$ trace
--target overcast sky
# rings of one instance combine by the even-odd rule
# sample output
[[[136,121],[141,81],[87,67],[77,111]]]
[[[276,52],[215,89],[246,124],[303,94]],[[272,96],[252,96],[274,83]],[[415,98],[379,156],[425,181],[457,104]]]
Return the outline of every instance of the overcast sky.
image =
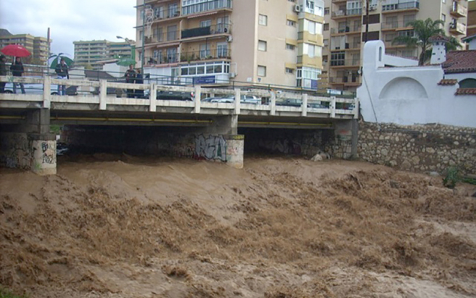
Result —
[[[86,40],[98,40],[121,41],[116,38],[117,35],[135,40],[135,0],[18,0],[0,0],[0,28],[8,30],[12,34],[29,34],[36,36],[47,37],[47,31],[50,27],[50,38],[52,39],[51,50],[52,54],[66,53],[73,57],[74,53],[73,41]]]

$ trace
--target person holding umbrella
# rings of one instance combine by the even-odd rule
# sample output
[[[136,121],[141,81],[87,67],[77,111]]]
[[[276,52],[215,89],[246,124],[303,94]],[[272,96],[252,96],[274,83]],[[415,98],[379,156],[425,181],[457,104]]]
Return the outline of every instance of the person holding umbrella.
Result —
[[[4,55],[0,55],[0,76],[6,76],[7,74],[6,62],[6,58]],[[4,89],[6,84],[6,82],[0,82],[0,93],[4,93]]]
[[[15,62],[10,66],[10,70],[11,70],[13,76],[17,77],[21,77],[24,71],[24,68],[20,57],[16,57]],[[24,84],[20,82],[21,83],[15,83],[14,81],[13,86],[13,93],[16,93],[17,84],[19,84],[21,89],[22,94],[25,94]]]
[[[69,79],[69,71],[68,66],[63,58],[61,58],[60,62],[61,63],[56,65],[55,70],[58,76],[57,78],[60,79]],[[64,85],[59,85],[58,87],[58,91],[59,95],[66,95],[66,86]]]

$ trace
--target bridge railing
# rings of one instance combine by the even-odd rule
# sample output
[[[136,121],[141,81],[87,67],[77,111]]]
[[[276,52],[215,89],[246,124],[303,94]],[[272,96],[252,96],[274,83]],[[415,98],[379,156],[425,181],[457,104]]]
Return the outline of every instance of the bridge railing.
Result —
[[[303,93],[283,92],[276,92],[264,89],[216,88],[207,88],[199,86],[179,86],[151,84],[137,84],[114,81],[101,80],[97,81],[71,79],[65,80],[49,76],[39,77],[24,77],[0,76],[0,82],[6,83],[5,93],[0,94],[0,107],[5,108],[17,106],[10,103],[29,102],[38,107],[55,109],[65,105],[89,104],[88,109],[106,110],[111,106],[144,106],[149,112],[156,112],[158,107],[166,107],[189,108],[195,113],[204,113],[215,114],[221,110],[225,110],[233,114],[241,114],[242,110],[251,111],[267,111],[269,115],[278,115],[286,112],[305,117],[311,115],[317,115],[324,118],[337,118],[342,117],[358,119],[359,103],[357,98],[347,98],[314,96]],[[239,100],[228,103],[202,101],[205,97],[226,96],[240,99],[242,95],[249,96],[255,96],[262,100],[259,104],[243,103]],[[169,91],[189,93],[194,93],[193,101],[173,100],[163,100],[157,98],[157,91]],[[57,89],[60,84],[69,87],[74,87],[75,91],[64,96],[60,96]],[[21,95],[21,88],[17,86],[17,94],[12,93],[12,83],[23,83],[26,93]],[[134,97],[127,97],[127,90],[133,90]],[[145,92],[137,93],[137,89]],[[144,98],[142,94],[146,94],[148,98]],[[33,86],[37,88],[28,88]]]

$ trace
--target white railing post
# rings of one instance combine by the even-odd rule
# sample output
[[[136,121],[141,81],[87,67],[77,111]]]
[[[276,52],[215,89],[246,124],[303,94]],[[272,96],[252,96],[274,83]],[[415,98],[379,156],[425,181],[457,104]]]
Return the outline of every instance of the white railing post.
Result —
[[[270,115],[273,115],[273,117],[276,113],[276,93],[273,91],[271,91],[270,94],[271,94],[270,99],[270,104],[269,102],[270,108]]]
[[[302,94],[302,107],[301,105],[302,111],[302,115],[303,117],[307,116],[307,106],[308,98],[308,94]]]
[[[238,88],[236,88],[234,89],[235,93],[235,115],[239,115],[240,113],[240,107],[241,101],[240,103],[241,95],[241,90]]]
[[[330,116],[331,118],[335,118],[336,110],[336,98],[337,97],[333,96],[331,98],[330,107],[329,105],[330,112]]]
[[[156,112],[157,108],[157,86],[155,83],[151,83],[150,85],[149,102],[150,100],[149,109],[152,112]]]
[[[44,79],[43,90],[43,108],[48,108],[48,110],[51,106],[51,77],[49,76],[44,76],[43,79]]]
[[[107,104],[107,81],[105,80],[100,80],[99,100],[100,105],[99,106],[100,110],[106,110]]]
[[[195,103],[194,112],[198,114],[200,113],[201,107],[201,86],[195,86],[195,98],[194,96]]]

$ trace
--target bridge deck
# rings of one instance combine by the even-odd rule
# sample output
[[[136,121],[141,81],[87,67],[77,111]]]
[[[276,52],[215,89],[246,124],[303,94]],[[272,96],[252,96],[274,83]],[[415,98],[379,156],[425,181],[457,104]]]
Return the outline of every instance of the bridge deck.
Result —
[[[260,126],[311,127],[322,126],[340,120],[357,119],[359,107],[357,99],[353,98],[322,97],[310,96],[306,94],[282,93],[276,93],[265,90],[248,90],[217,88],[210,89],[199,87],[167,86],[152,84],[132,84],[102,81],[75,80],[64,80],[56,79],[46,76],[42,78],[12,77],[0,76],[0,81],[7,82],[22,82],[26,84],[41,84],[43,89],[35,94],[12,94],[6,93],[0,94],[0,119],[2,123],[11,122],[22,117],[24,110],[42,108],[50,109],[51,123],[64,123],[104,124],[112,123],[164,125],[169,122],[178,125],[205,125],[211,116],[228,115],[239,115],[238,126]],[[205,102],[200,99],[206,96],[220,95],[238,98],[242,95],[253,95],[262,99],[262,104],[244,104],[237,100],[232,103],[221,103]],[[157,90],[169,91],[194,92],[196,98],[192,101],[170,100],[156,99]],[[114,94],[108,94],[102,91],[109,88],[122,89],[147,90],[151,98],[132,98],[118,97]],[[82,92],[73,96],[52,95],[52,84],[71,86],[80,86],[81,90],[92,90],[89,92]],[[287,102],[294,103],[293,106],[286,106]]]

